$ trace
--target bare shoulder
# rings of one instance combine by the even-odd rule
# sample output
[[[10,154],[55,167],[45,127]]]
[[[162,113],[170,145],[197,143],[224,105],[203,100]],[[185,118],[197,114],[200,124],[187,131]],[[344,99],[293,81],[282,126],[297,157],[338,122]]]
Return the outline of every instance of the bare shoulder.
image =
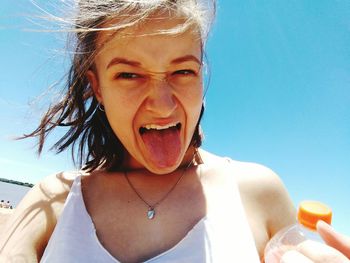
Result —
[[[14,212],[6,223],[5,228],[2,232],[2,236],[0,240],[0,261],[3,262],[15,262],[20,259],[24,262],[35,262],[39,260],[45,248],[55,226],[73,181],[77,173],[66,172],[49,176],[45,178],[31,189],[16,208]]]
[[[232,173],[235,177],[238,184],[240,190],[242,194],[254,196],[261,198],[266,198],[280,196],[286,194],[286,190],[279,176],[273,171],[269,168],[263,165],[255,163],[230,160]]]
[[[273,236],[277,231],[295,221],[295,209],[287,190],[279,176],[269,168],[260,164],[247,162],[231,161],[232,165],[232,172],[235,176],[238,185],[242,200],[248,213],[252,214],[255,210],[259,217],[264,220],[269,237]]]
[[[269,237],[271,236],[283,227],[292,223],[295,221],[295,209],[286,188],[278,175],[268,167],[256,163],[236,161],[229,159],[230,165],[225,165],[225,169],[230,169],[225,173],[234,177],[239,189],[243,205],[250,220],[252,225],[264,226]],[[219,162],[224,158],[205,152],[204,155],[207,161],[214,163],[215,162]]]

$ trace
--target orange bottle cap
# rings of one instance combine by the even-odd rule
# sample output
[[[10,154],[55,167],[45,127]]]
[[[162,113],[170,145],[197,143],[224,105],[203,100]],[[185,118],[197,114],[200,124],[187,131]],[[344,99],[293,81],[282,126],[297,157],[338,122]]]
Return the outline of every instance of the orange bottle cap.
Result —
[[[316,227],[317,221],[321,220],[329,224],[331,224],[332,216],[332,210],[326,205],[320,202],[316,201],[304,201],[300,203],[298,211],[298,220],[300,224],[304,225],[304,226],[313,230],[316,230]]]

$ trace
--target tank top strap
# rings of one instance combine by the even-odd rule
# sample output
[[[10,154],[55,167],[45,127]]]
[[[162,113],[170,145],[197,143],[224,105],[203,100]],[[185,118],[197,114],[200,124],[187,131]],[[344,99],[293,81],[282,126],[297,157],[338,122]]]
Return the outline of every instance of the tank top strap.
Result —
[[[217,191],[213,200],[208,200],[208,221],[209,225],[208,230],[212,236],[212,240],[221,241],[225,240],[225,242],[216,242],[212,244],[216,248],[212,251],[217,254],[213,256],[220,262],[227,262],[228,256],[228,252],[231,251],[232,257],[236,259],[238,255],[242,260],[241,262],[252,262],[256,263],[260,262],[255,243],[242,202],[236,177],[234,173],[235,169],[233,169],[234,161],[229,158],[222,158],[219,164],[221,167],[219,168],[221,172],[226,173],[225,176],[224,183],[221,183],[220,190]]]
[[[78,173],[74,180],[60,216],[46,248],[40,263],[56,263],[65,262],[69,263],[78,262],[102,262],[114,263],[119,262],[111,256],[102,246],[98,241],[95,228],[91,218],[86,209],[81,188],[81,177],[84,176]],[[85,254],[81,252],[85,250]]]

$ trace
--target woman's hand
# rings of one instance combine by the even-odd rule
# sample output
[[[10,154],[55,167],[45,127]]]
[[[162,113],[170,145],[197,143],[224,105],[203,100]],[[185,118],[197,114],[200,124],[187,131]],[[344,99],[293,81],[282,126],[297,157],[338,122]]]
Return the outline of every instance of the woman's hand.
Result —
[[[303,242],[294,250],[286,252],[282,257],[280,262],[283,263],[346,263],[350,262],[350,238],[345,236],[338,233],[330,226],[322,221],[317,222],[317,230],[320,235],[324,240],[327,245],[312,241],[307,241]]]
[[[322,237],[326,244],[336,249],[341,252],[348,258],[350,258],[350,238],[339,233],[334,230],[331,226],[326,223],[320,220],[317,224],[317,230],[321,237]]]

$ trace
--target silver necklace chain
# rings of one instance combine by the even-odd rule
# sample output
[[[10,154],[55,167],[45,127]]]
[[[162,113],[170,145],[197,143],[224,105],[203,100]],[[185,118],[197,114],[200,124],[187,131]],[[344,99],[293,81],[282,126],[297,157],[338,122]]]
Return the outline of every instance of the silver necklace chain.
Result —
[[[124,175],[128,183],[131,188],[136,194],[146,205],[148,207],[147,216],[149,219],[153,219],[155,216],[155,208],[160,204],[167,198],[180,182],[181,180],[184,176],[187,170],[191,165],[194,161],[194,157],[184,169],[183,172],[176,182],[170,189],[162,198],[152,205],[144,199],[142,195],[140,193],[134,186],[131,182],[127,174],[127,172],[125,169],[124,174]]]

